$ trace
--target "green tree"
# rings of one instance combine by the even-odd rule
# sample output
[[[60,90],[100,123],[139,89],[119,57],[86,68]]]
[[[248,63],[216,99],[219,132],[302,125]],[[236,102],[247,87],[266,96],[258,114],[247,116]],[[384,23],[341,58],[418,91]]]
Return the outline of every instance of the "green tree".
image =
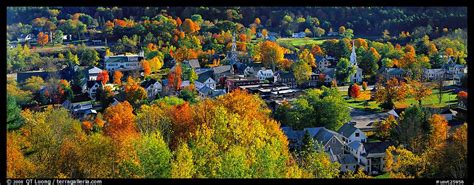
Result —
[[[98,65],[98,61],[100,60],[98,52],[94,49],[83,49],[83,50],[79,52],[80,64],[84,66],[96,66]]]
[[[56,30],[54,33],[54,40],[53,45],[58,44],[62,44],[63,42],[63,36],[64,36],[62,31],[60,30]]]
[[[171,163],[172,154],[168,146],[164,141],[163,138],[159,132],[152,133],[143,135],[135,141],[135,147],[140,163],[140,170],[145,178],[169,178],[171,174]]]
[[[406,109],[400,116],[400,120],[398,124],[391,129],[391,137],[396,143],[404,146],[408,149],[418,154],[422,153],[427,145],[427,139],[431,132],[432,128],[428,121],[432,114],[427,109],[420,106],[411,106]]]
[[[13,130],[18,128],[22,125],[23,121],[23,119],[21,115],[20,114],[21,110],[19,106],[17,104],[15,98],[9,95],[7,95],[7,130]]]
[[[309,80],[311,76],[311,71],[312,73],[311,67],[308,63],[302,60],[298,60],[300,61],[294,63],[292,66],[292,70],[296,80],[297,84],[300,85]]]
[[[356,68],[350,64],[350,61],[346,58],[341,58],[336,65],[336,77],[341,81],[346,82],[350,82],[350,78],[356,73]]]

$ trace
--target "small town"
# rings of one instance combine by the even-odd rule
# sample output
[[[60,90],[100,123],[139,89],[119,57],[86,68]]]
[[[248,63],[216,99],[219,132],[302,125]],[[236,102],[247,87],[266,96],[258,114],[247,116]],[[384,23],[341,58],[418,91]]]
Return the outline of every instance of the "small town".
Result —
[[[436,178],[461,179],[467,177],[467,78],[468,74],[467,39],[467,8],[451,7],[291,7],[16,7],[8,7],[7,13],[7,178],[319,178],[367,179],[372,178]],[[358,11],[367,11],[374,19]]]

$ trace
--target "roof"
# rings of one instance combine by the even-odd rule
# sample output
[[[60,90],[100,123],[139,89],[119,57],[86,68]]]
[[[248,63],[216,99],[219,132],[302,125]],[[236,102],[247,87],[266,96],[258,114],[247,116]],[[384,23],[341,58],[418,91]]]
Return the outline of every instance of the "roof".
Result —
[[[347,138],[349,138],[352,133],[354,133],[357,129],[354,125],[353,123],[347,123],[345,124],[340,128],[339,129],[337,132],[342,135],[346,137]]]
[[[270,69],[266,69],[268,70],[260,70],[256,73],[259,74],[269,74],[273,75],[273,71]]]
[[[180,87],[186,87],[190,85],[190,81],[188,80],[184,81],[183,80]]]
[[[380,120],[386,119],[390,114],[394,113],[397,115],[393,115],[397,118],[398,114],[394,111],[385,112],[381,113],[371,113],[361,110],[355,109],[351,109],[351,113],[350,114],[352,119],[351,122],[355,122],[355,123],[354,127],[358,128],[364,131],[364,129],[369,129],[373,128],[373,123]]]
[[[196,68],[200,68],[200,65],[198,59],[192,59],[187,61],[189,64],[191,68],[195,69]]]
[[[349,147],[355,150],[356,150],[363,144],[361,142],[356,140],[357,141],[354,141],[348,144]]]
[[[322,73],[329,77],[334,78],[336,73],[334,72],[336,71],[335,68],[325,68],[326,69],[322,70]]]
[[[215,89],[217,90],[213,90],[211,95],[209,96],[213,98],[219,96],[226,94],[226,91],[223,89]]]
[[[288,72],[278,71],[277,70],[276,75],[278,75],[280,79],[288,79],[295,78],[293,73],[292,72]]]
[[[206,85],[201,88],[197,90],[199,91],[199,92],[206,95],[210,95],[211,94],[213,90],[209,87]]]
[[[220,66],[214,67],[212,68],[215,75],[216,74],[223,73],[231,70],[231,66],[229,65],[222,65],[224,66]]]
[[[315,136],[314,138],[320,142],[324,145],[334,136],[336,137],[340,137],[341,136],[337,133],[331,130],[325,129],[327,128],[322,127],[319,131]]]
[[[399,68],[386,68],[386,73],[390,75],[403,75],[405,72],[403,69]]]
[[[282,130],[287,137],[288,139],[293,140],[300,141],[304,135],[305,131],[302,130],[298,131],[293,130],[292,127],[281,127]]]
[[[391,145],[393,145],[389,142],[367,142],[369,143],[364,143],[364,147],[367,154],[381,153],[385,153],[386,149]]]
[[[97,74],[101,72],[103,70],[99,68],[94,66],[94,67],[88,70],[88,73],[91,74]]]
[[[307,131],[311,137],[315,137],[315,135],[319,132],[321,128],[324,128],[322,127],[315,127],[311,128],[306,128],[304,129],[305,133]]]
[[[342,154],[337,156],[338,160],[339,163],[342,164],[356,164],[358,163],[356,158],[353,155],[349,154]]]
[[[121,55],[109,56],[104,59],[105,62],[128,62],[130,58],[137,58],[138,56],[138,60],[137,61],[133,61],[133,62],[137,62],[141,60],[139,59],[144,57],[139,55],[134,54],[132,55]]]
[[[203,83],[210,78],[212,79],[211,74],[209,73],[203,73],[199,75],[197,81]]]
[[[150,79],[150,80],[143,81],[141,84],[142,87],[146,89],[147,88],[152,85],[153,85],[158,81],[154,79]]]

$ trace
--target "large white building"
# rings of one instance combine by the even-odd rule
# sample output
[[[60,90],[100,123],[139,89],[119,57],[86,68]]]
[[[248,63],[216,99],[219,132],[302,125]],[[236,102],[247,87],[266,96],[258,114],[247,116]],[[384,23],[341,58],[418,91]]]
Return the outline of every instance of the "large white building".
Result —
[[[113,71],[123,69],[141,69],[140,62],[144,57],[143,56],[143,52],[139,53],[141,54],[135,55],[137,54],[131,55],[120,55],[110,56],[106,56],[104,60],[105,62],[105,66],[106,70],[111,71]]]
[[[358,66],[356,53],[355,50],[354,40],[353,42],[352,51],[350,58],[350,63],[351,65],[356,67],[356,73],[352,76],[351,77],[351,82],[361,83],[362,81],[362,68],[361,70]]]

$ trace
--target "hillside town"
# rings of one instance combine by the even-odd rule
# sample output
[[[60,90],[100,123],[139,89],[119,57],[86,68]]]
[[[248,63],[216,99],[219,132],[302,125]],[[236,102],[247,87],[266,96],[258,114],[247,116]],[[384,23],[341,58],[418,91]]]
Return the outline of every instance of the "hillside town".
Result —
[[[338,178],[420,178],[446,174],[453,178],[464,177],[467,144],[461,139],[466,132],[467,122],[467,88],[468,64],[466,39],[467,34],[464,28],[422,25],[390,34],[386,28],[378,39],[366,39],[362,30],[350,25],[326,26],[320,18],[286,13],[279,23],[264,23],[269,17],[254,17],[249,25],[239,22],[239,9],[226,9],[231,19],[219,20],[195,13],[187,17],[180,17],[170,12],[148,13],[140,18],[114,17],[121,8],[91,8],[95,14],[77,12],[73,9],[47,9],[44,16],[33,17],[25,23],[16,15],[8,25],[7,87],[8,101],[8,145],[18,144],[25,139],[29,144],[23,148],[10,146],[8,150],[19,152],[24,163],[30,165],[43,156],[36,147],[45,146],[62,151],[56,156],[46,156],[65,163],[71,163],[69,167],[26,169],[12,168],[6,173],[11,177],[25,177],[39,175],[52,175],[62,177],[138,177],[142,178],[167,177],[189,178],[216,177],[289,177]],[[99,151],[108,142],[120,147],[103,149],[116,154],[117,164],[88,156],[75,164],[74,160],[90,150]],[[43,139],[66,135],[71,132],[81,132],[74,136],[53,139],[59,146],[40,145]],[[49,128],[62,130],[42,138],[33,138],[35,134]],[[82,168],[95,160],[98,162],[92,173]],[[102,171],[110,168],[98,165],[117,165],[122,171]],[[252,156],[257,162],[247,162],[250,166],[236,166]],[[289,33],[272,28],[271,24],[278,24]],[[455,154],[463,162],[450,162]],[[76,139],[88,144],[71,144]],[[25,10],[11,8],[8,13]],[[124,144],[126,140],[137,143],[131,145]],[[440,170],[445,164],[452,165]],[[138,160],[132,165],[129,160]],[[40,127],[54,123],[58,125]]]

